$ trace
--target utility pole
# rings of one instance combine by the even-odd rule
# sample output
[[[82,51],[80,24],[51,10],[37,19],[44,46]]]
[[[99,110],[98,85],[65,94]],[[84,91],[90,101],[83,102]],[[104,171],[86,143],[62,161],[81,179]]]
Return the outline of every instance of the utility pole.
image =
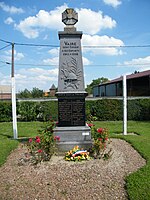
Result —
[[[126,75],[124,75],[123,78],[123,135],[127,135],[127,86]]]
[[[14,43],[12,43],[12,61],[11,74],[12,90],[12,109],[13,125],[13,133],[14,139],[18,139],[17,124],[16,109],[16,97],[15,84],[14,69]]]

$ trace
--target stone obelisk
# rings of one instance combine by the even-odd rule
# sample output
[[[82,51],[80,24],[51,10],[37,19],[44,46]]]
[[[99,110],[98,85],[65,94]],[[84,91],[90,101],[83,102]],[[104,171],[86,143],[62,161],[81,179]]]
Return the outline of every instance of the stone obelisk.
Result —
[[[83,67],[82,58],[81,45],[82,31],[76,31],[76,28],[74,26],[78,20],[78,15],[74,9],[68,7],[62,14],[62,21],[66,26],[64,27],[64,31],[61,31],[58,33],[60,42],[59,66],[58,87],[58,92],[56,93],[58,100],[58,126],[54,129],[54,134],[60,136],[60,141],[58,144],[58,149],[61,151],[66,151],[72,148],[77,145],[86,149],[90,147],[92,143],[91,140],[91,136],[90,127],[86,126],[85,119],[85,98],[87,95],[86,91],[85,93],[84,80]]]

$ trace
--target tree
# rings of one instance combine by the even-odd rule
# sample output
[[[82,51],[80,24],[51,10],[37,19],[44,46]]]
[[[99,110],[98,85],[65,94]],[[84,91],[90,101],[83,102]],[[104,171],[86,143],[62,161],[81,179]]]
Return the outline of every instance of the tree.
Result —
[[[110,80],[107,78],[102,77],[97,79],[92,80],[92,82],[88,85],[87,85],[86,89],[85,89],[88,94],[92,94],[92,89],[93,87],[106,82]]]
[[[36,98],[43,97],[43,92],[44,94],[43,90],[37,89],[39,88],[34,87],[31,92],[31,94],[32,98]]]
[[[31,98],[31,92],[27,89],[22,90],[24,91],[19,92],[17,96],[19,97],[17,98]]]
[[[43,97],[43,92],[44,94],[43,90],[37,89],[39,88],[34,87],[30,92],[28,89],[24,89],[24,90],[18,93],[17,97],[20,98],[38,98]]]

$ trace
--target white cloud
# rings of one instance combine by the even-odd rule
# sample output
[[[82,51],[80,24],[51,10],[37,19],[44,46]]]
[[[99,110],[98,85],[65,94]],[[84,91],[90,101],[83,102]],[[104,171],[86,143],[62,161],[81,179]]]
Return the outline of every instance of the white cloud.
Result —
[[[18,69],[16,75],[15,73],[16,81],[16,85],[17,91],[18,91],[22,90],[26,88],[30,90],[34,87],[36,87],[44,90],[48,90],[53,83],[56,85],[58,80],[58,68],[50,69],[37,68],[39,67],[35,68],[29,68],[25,69],[23,68],[19,70]]]
[[[45,59],[42,61],[46,64],[53,65],[58,65],[59,61],[59,57],[56,57],[52,58]]]
[[[50,69],[51,70],[46,70],[42,68],[32,68],[28,69],[29,74],[31,72],[32,75],[36,75],[37,77],[37,75],[48,76],[58,76],[58,68]]]
[[[90,9],[86,9],[80,8],[82,9],[76,9],[78,13],[78,20],[79,22],[77,24],[78,29],[83,31],[85,33],[91,34],[93,35],[97,33],[103,29],[107,29],[107,28],[111,29],[115,27],[116,25],[116,21],[112,19],[112,18],[107,15],[103,15],[102,11],[95,12]]]
[[[14,51],[14,60],[17,61],[18,61],[24,58],[24,54],[16,51],[15,49]],[[6,51],[5,50],[5,55],[3,56],[3,60],[4,59],[9,62],[11,61],[12,53],[12,51],[10,50]]]
[[[43,39],[43,40],[47,40],[48,39],[48,35],[46,34]]]
[[[9,25],[15,22],[11,17],[8,17],[4,22],[4,23]]]
[[[22,8],[18,8],[14,6],[10,6],[5,4],[4,2],[0,2],[0,7],[3,11],[8,12],[11,14],[17,14],[24,13],[24,10]]]
[[[90,65],[92,62],[88,59],[84,57],[82,57],[83,61],[83,65]]]
[[[115,8],[122,4],[123,3],[119,0],[103,0],[104,3],[111,6]]]
[[[148,57],[140,58],[135,58],[129,61],[125,61],[123,64],[130,67],[134,67],[139,69],[140,70],[149,70],[150,68],[150,56],[146,56]]]
[[[54,48],[50,50],[49,49],[48,53],[53,56],[59,56],[59,48]]]
[[[15,25],[15,28],[23,33],[25,37],[30,38],[37,38],[42,30],[44,29],[61,30],[62,30],[64,26],[62,22],[61,15],[61,14],[67,7],[67,3],[63,5],[55,8],[55,9],[48,12],[44,10],[40,10],[35,16],[30,16],[21,21],[20,22],[20,23]],[[91,34],[95,34],[102,30],[107,28],[111,29],[115,27],[117,22],[107,15],[103,15],[102,11],[95,12],[90,9],[86,9],[80,8],[82,9],[76,9],[78,13],[79,19],[79,21],[77,25],[78,29],[81,30],[86,33]]]
[[[61,14],[67,7],[67,5],[66,4],[62,5],[64,6],[56,7],[56,9],[49,12],[48,12],[44,10],[40,10],[37,14],[36,16],[32,16],[28,17],[22,21],[17,25],[17,23],[15,26],[17,30],[21,31],[24,35],[25,37],[30,38],[37,38],[39,35],[40,29],[43,28],[47,28],[56,30],[57,29],[62,29],[63,27],[63,25],[61,21]]]
[[[94,35],[95,36],[87,35],[83,35],[82,40],[82,45],[87,46],[123,46],[124,44],[122,40],[114,38],[115,37],[109,37],[105,35],[104,36]],[[119,48],[113,47],[109,48],[85,48],[84,47],[83,52],[90,52],[96,55],[96,54],[107,55],[121,55],[123,54],[122,50],[119,50]]]
[[[36,87],[43,90],[47,90],[48,91],[50,87],[53,83],[57,86],[58,76],[58,68],[49,69],[37,68],[22,68],[14,71],[17,73],[15,73],[16,91],[20,91],[25,89],[26,88],[30,90],[32,90],[33,87]],[[11,85],[11,80],[10,75],[5,75],[2,73],[0,73],[0,78],[1,76],[0,83],[2,85]]]
[[[3,73],[0,73],[0,77],[1,77],[0,81],[0,85],[11,85],[11,80],[10,76],[2,74]]]

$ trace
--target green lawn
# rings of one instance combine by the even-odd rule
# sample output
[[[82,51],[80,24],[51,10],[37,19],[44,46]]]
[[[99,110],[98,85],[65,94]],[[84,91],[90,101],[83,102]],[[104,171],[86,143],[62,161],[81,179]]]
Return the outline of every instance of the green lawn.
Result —
[[[147,165],[142,168],[136,172],[126,177],[126,186],[129,197],[129,199],[134,200],[149,200],[150,198],[150,122],[141,122],[129,121],[128,124],[128,132],[134,132],[139,134],[138,136],[134,135],[123,136],[117,133],[122,133],[122,126],[123,126],[122,122],[118,121],[112,122],[108,122],[104,121],[106,122],[95,122],[96,127],[104,127],[109,129],[110,135],[111,137],[115,137],[124,139],[130,143],[147,161]],[[0,123],[0,165],[1,165],[5,162],[7,157],[13,149],[17,147],[19,142],[20,141],[13,140],[12,125],[12,123]],[[38,122],[19,122],[18,125],[18,131],[19,137],[33,137],[37,135],[37,130],[41,127],[42,123]]]
[[[7,157],[13,149],[14,149],[18,146],[19,142],[20,141],[13,140],[13,136],[12,123],[4,122],[5,123],[0,123],[0,166],[6,161]],[[19,137],[33,137],[37,135],[37,130],[41,127],[42,123],[38,122],[19,122],[18,125],[18,133]]]

